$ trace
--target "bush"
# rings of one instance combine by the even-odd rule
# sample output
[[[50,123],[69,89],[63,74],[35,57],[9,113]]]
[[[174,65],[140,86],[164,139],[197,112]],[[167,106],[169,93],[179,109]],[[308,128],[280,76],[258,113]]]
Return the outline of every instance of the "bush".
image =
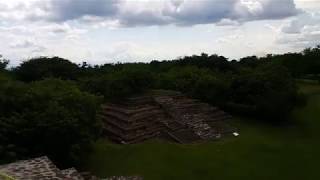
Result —
[[[172,89],[186,93],[193,97],[215,104],[220,104],[224,101],[226,97],[226,93],[229,85],[229,82],[226,77],[224,77],[207,69],[202,69],[192,66],[188,66],[180,68],[174,68],[167,72],[160,75],[158,84],[158,88],[168,89]]]
[[[106,100],[111,100],[109,101],[117,100],[136,94],[140,93],[148,89],[153,86],[154,79],[153,75],[150,71],[138,68],[123,68],[123,69],[115,71],[110,72],[101,77],[93,77],[85,79],[81,82],[83,88],[90,92],[104,96]]]
[[[0,144],[5,146],[3,151],[0,155],[2,160],[12,160],[16,158],[44,155],[48,156],[62,165],[65,165],[75,161],[79,155],[79,148],[85,148],[90,142],[96,138],[100,131],[100,125],[99,121],[96,117],[97,110],[99,106],[99,98],[93,95],[80,91],[73,83],[55,79],[49,79],[29,84],[14,82],[9,82],[0,86]]]
[[[297,89],[293,78],[291,78],[290,73],[283,66],[271,64],[268,64],[257,67],[250,72],[245,73],[234,77],[234,79],[231,85],[229,98],[232,103],[250,107],[255,110],[249,114],[257,116],[270,120],[274,120],[276,121],[285,118],[295,105],[297,101]],[[246,111],[245,114],[248,114]]]

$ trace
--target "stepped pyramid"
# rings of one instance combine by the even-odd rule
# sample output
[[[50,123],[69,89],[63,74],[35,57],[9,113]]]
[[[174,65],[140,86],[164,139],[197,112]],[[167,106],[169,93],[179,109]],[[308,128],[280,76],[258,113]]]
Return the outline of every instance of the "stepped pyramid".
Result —
[[[137,143],[156,137],[163,137],[179,143],[190,143],[218,139],[223,135],[234,132],[234,128],[228,126],[225,121],[232,117],[217,107],[213,107],[208,104],[189,98],[181,93],[175,91],[159,90],[154,90],[144,95],[129,98],[120,103],[114,104],[106,104],[102,106],[103,110],[101,115],[104,123],[104,130],[106,135],[112,140],[116,142],[126,144]]]
[[[125,143],[136,143],[159,135],[159,134],[164,128],[164,127],[161,121],[163,121],[168,118],[159,105],[149,96],[140,96],[142,97],[128,98],[125,102],[116,104],[107,104],[102,106],[103,109],[102,118],[104,122],[104,129],[107,133],[110,138],[115,141]]]

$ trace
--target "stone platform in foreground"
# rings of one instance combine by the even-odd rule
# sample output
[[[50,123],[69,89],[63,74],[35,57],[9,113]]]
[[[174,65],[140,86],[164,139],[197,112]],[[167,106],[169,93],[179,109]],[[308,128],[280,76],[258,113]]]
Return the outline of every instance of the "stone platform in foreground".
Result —
[[[51,180],[64,180],[68,179],[73,180],[84,180],[84,179],[81,175],[76,169],[72,168],[64,170],[60,170],[45,156],[37,158],[28,160],[18,161],[13,163],[0,166],[0,172],[2,175],[6,175],[16,180]],[[1,175],[0,178],[1,180]]]
[[[0,165],[0,180],[103,180],[94,176],[93,176],[88,172],[79,172],[74,168],[72,168],[61,170],[55,166],[53,162],[52,162],[48,157],[44,156],[42,157],[26,160],[18,161],[10,164]],[[143,180],[141,177],[137,176],[128,177],[122,176],[114,176],[103,179],[106,180]]]

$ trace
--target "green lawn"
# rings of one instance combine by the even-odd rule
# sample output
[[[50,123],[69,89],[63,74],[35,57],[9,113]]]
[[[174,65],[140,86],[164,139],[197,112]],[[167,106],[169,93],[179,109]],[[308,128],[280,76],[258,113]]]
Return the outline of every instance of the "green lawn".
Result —
[[[320,127],[320,86],[316,84],[306,83],[300,83],[301,91],[308,94],[308,98],[307,105],[303,108],[298,109],[293,112],[294,124],[283,127],[254,123],[248,119],[234,118],[232,124],[239,129],[240,136],[236,138],[232,137],[226,138],[220,141],[197,145],[184,145],[155,141],[134,145],[117,145],[101,140],[96,143],[93,152],[89,155],[85,161],[85,168],[102,177],[114,175],[141,175],[147,180],[172,180],[176,179],[191,180],[227,180],[232,179],[253,180],[295,180],[299,179],[304,180],[315,180],[320,179],[320,143],[319,139]]]

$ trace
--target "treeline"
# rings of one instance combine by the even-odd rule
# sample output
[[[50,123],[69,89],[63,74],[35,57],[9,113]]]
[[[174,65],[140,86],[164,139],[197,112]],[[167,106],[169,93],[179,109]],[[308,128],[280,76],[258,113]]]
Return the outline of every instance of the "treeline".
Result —
[[[123,63],[98,65],[94,66],[84,63],[78,65],[58,57],[41,57],[28,60],[11,69],[5,69],[9,61],[0,57],[0,163],[34,156],[47,155],[61,165],[67,165],[79,162],[79,157],[89,149],[90,143],[97,139],[101,131],[101,125],[98,114],[101,103],[121,100],[126,97],[145,92],[151,89],[168,89],[180,91],[190,96],[220,107],[233,114],[239,114],[270,122],[283,122],[292,109],[303,102],[303,98],[298,92],[295,82],[295,78],[308,78],[320,80],[320,46],[307,49],[300,53],[291,53],[280,55],[269,55],[260,58],[253,56],[231,61],[222,56],[204,54],[184,57],[179,59],[166,61],[153,61],[149,63]]]

